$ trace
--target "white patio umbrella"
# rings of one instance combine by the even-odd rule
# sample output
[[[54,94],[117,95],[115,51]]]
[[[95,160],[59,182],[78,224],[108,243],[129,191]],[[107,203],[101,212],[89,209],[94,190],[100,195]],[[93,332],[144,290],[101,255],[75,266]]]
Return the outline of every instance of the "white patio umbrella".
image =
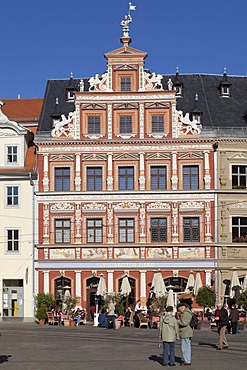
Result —
[[[186,293],[190,292],[190,288],[189,290],[190,287],[194,288],[195,281],[193,273],[190,273],[186,286],[185,291]]]
[[[126,276],[125,276],[122,281],[121,287],[120,290],[120,294],[124,296],[128,296],[131,292],[131,288],[128,277]]]
[[[199,289],[203,286],[201,278],[201,276],[200,272],[197,272],[196,274],[196,278],[195,280],[193,292],[196,297],[197,294]]]
[[[165,295],[167,291],[164,282],[161,272],[158,272],[153,278],[152,287],[153,285],[153,291],[155,294],[156,298],[158,298],[162,296],[166,296]]]
[[[239,287],[239,288],[241,287],[237,272],[234,270],[232,273],[232,275],[230,285],[230,298],[233,298],[235,296],[235,292],[234,287]]]
[[[168,294],[167,303],[166,301],[166,306],[170,306],[174,307],[175,303],[174,305],[174,294],[173,289],[169,289]]]
[[[106,295],[106,290],[107,292],[105,279],[103,275],[101,275],[100,278],[96,293],[97,297],[98,295],[102,296]]]
[[[247,273],[246,273],[242,284],[242,288],[243,292],[247,290]]]

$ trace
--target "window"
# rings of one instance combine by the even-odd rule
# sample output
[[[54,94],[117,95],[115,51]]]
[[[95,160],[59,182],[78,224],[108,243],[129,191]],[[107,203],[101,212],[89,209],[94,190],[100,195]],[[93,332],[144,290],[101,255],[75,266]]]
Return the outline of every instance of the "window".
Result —
[[[200,123],[201,121],[201,113],[197,112],[193,112],[192,115],[192,121],[195,120],[193,121],[197,121],[197,123]]]
[[[119,190],[134,190],[134,167],[119,167]]]
[[[232,217],[232,239],[233,243],[235,240],[236,242],[241,241],[247,237],[247,217]]]
[[[55,191],[69,191],[70,189],[70,168],[55,168]]]
[[[15,206],[19,205],[19,187],[17,186],[7,186],[7,206]]]
[[[102,189],[102,168],[100,167],[91,167],[93,168],[88,167],[87,170],[87,190],[90,191],[101,191]]]
[[[197,166],[183,166],[183,189],[186,190],[194,190],[199,189],[199,167]]]
[[[17,163],[18,159],[17,146],[7,146],[7,163]]]
[[[132,116],[120,116],[120,133],[132,133]]]
[[[134,243],[134,219],[119,219],[119,243]]]
[[[88,134],[100,134],[100,116],[88,116]]]
[[[159,133],[164,132],[164,116],[162,115],[152,115],[152,133]]]
[[[131,78],[129,77],[121,77],[121,91],[126,92],[131,91]]]
[[[102,219],[87,219],[87,242],[90,243],[102,243]]]
[[[20,244],[19,235],[19,230],[17,229],[10,229],[8,230],[7,231],[7,251],[10,252],[18,252],[19,250],[19,242]]]
[[[239,166],[236,165],[232,166],[232,188],[239,188],[237,187],[244,188],[245,190],[246,186],[247,170],[247,166],[241,165]]]
[[[166,171],[166,167],[164,166],[152,166],[151,169],[151,190],[162,190],[166,189],[167,185],[167,183],[166,176],[167,178]]]
[[[224,96],[230,96],[230,87],[227,85],[222,85],[221,88],[221,95]]]
[[[70,243],[71,225],[70,219],[56,219],[55,222],[55,243]]]
[[[183,226],[184,238],[184,242],[198,242],[200,241],[199,224],[199,218],[197,217],[193,218],[183,218]]]
[[[183,91],[182,86],[182,84],[175,84],[176,94],[176,96],[182,96]]]
[[[165,218],[151,218],[151,242],[167,242],[167,219]]]

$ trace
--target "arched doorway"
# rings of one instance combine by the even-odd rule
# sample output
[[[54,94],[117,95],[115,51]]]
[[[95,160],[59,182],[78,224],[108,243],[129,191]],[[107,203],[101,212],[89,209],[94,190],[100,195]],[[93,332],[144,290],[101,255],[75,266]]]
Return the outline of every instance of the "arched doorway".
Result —
[[[87,299],[87,305],[86,309],[87,313],[87,321],[93,321],[95,311],[96,307],[96,294],[99,281],[99,278],[95,276],[94,277],[87,279],[86,283]]]
[[[131,305],[132,307],[135,303],[136,299],[136,281],[134,278],[128,277],[129,282],[131,287],[131,293],[126,297],[122,297],[122,301],[124,308],[129,306]],[[123,278],[120,278],[118,282],[118,290],[120,293],[120,290]]]
[[[56,279],[55,280],[55,294],[56,306],[58,307],[62,307],[62,303],[66,289],[71,295],[71,279],[62,276]]]

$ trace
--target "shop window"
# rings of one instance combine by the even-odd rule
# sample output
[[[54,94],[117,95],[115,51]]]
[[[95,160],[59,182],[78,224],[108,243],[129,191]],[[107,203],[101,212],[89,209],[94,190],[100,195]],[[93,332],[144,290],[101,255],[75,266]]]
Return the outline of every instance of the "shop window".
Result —
[[[183,241],[186,242],[199,242],[200,240],[200,239],[199,218],[197,217],[188,218],[184,217],[183,220],[183,230],[184,236]]]
[[[131,218],[132,219],[119,219],[119,243],[134,243],[134,234],[135,230],[134,225],[135,220]]]

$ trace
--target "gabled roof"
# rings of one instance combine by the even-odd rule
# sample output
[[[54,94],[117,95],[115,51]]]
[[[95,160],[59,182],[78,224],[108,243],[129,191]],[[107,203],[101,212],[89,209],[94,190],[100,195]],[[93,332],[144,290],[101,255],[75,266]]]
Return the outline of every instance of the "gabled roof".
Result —
[[[42,106],[43,101],[44,100],[40,98],[36,98],[34,99],[0,99],[1,100],[5,103],[2,109],[3,113],[9,117],[9,119],[19,123],[26,122],[38,122]]]
[[[145,58],[147,57],[147,53],[143,51],[134,48],[127,46],[129,47],[122,47],[109,52],[104,54],[104,55],[107,59],[111,57],[124,56],[124,55],[129,56],[131,55],[132,57],[135,55],[140,57],[141,55],[144,59]]]

